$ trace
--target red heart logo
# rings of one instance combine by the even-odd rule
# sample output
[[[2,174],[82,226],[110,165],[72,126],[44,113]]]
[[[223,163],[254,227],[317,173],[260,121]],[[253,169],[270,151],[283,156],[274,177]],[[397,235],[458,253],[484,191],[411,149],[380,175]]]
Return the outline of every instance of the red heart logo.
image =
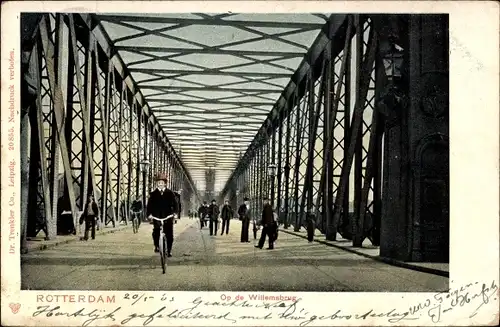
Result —
[[[21,306],[21,304],[19,303],[10,303],[9,306],[14,314],[17,314]]]

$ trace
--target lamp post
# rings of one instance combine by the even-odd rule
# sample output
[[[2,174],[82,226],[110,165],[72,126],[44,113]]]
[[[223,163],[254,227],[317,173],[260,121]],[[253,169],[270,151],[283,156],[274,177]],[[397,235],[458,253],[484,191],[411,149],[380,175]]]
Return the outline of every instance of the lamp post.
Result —
[[[403,49],[393,42],[389,42],[382,46],[384,50],[383,60],[384,71],[387,78],[387,83],[383,91],[381,92],[380,99],[378,106],[380,113],[390,121],[399,117],[398,110],[393,110],[396,108],[402,103],[404,102],[405,96],[401,88],[402,74],[402,70],[404,63]]]
[[[271,180],[271,206],[274,207],[274,199],[275,195],[274,190],[274,181],[276,174],[276,166],[273,161],[268,167],[268,174]]]
[[[130,170],[135,170],[135,174],[137,178],[135,180],[135,185],[133,185],[134,190],[136,195],[132,195],[130,199],[128,200],[131,202],[135,196],[135,198],[139,197],[140,191],[140,171],[141,173],[140,166],[140,161],[141,161],[138,155],[138,147],[134,145],[133,144],[131,148],[131,152],[130,156],[132,165]],[[136,154],[135,156],[133,155]]]
[[[149,168],[150,164],[149,160],[145,157],[143,157],[143,158],[139,163],[139,167],[143,174],[143,194],[142,198],[143,208],[146,204],[146,197],[147,189],[146,178]]]
[[[401,69],[403,65],[404,58],[403,57],[403,50],[399,46],[394,43],[391,43],[387,52],[383,58],[384,69],[387,77],[391,82],[400,78],[401,78],[402,74]]]
[[[183,189],[181,188],[177,191],[179,195],[179,217],[178,217],[180,220],[181,212],[182,212],[181,207],[182,197]]]

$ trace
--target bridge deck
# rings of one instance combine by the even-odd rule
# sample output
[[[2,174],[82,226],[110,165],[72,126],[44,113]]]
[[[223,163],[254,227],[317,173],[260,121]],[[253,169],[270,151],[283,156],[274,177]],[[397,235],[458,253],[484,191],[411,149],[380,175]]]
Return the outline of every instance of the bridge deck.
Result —
[[[30,252],[22,256],[22,289],[69,290],[168,290],[191,291],[276,291],[428,291],[445,290],[448,286],[448,278],[397,267],[318,243],[308,243],[303,238],[281,232],[274,251],[254,249],[254,243],[239,243],[241,223],[232,219],[229,235],[210,237],[207,227],[200,231],[197,220],[182,218],[175,227],[175,238],[173,256],[168,262],[167,274],[162,276],[158,254],[153,252],[151,236],[151,225],[143,223],[138,234],[133,234],[130,228],[104,235],[99,235],[94,241],[66,243],[43,251]]]

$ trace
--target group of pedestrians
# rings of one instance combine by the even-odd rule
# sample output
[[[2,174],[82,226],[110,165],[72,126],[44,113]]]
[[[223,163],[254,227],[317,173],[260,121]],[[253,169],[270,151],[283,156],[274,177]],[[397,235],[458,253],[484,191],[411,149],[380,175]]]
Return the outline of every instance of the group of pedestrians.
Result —
[[[278,235],[278,227],[277,222],[274,216],[274,212],[268,198],[265,198],[262,212],[260,222],[263,228],[258,244],[254,247],[262,249],[265,243],[267,236],[268,240],[268,249],[274,249],[274,243],[277,239]],[[258,222],[256,213],[254,214],[248,198],[245,198],[243,204],[239,206],[238,213],[239,217],[242,222],[242,226],[240,242],[249,242],[249,236],[250,220],[253,224],[253,231],[254,239],[257,239],[257,234],[259,222]]]
[[[208,221],[209,226],[210,236],[216,236],[217,234],[219,223],[222,223],[221,231],[221,235],[229,233],[230,220],[232,219],[234,215],[233,210],[229,204],[229,200],[226,200],[221,210],[220,210],[214,198],[209,206],[205,200],[198,210],[198,215],[200,218],[200,228],[205,227]]]
[[[260,221],[257,218],[257,214],[252,207],[248,198],[244,198],[244,203],[239,206],[237,213],[242,224],[240,242],[245,243],[250,243],[249,234],[250,222],[253,222],[253,233],[254,239],[257,239],[258,224],[263,226],[262,233],[257,245],[254,247],[262,249],[267,237],[269,245],[267,249],[274,249],[274,243],[277,239],[278,233],[278,227],[274,215],[273,209],[267,198],[265,199]],[[159,218],[165,218],[173,214],[175,219],[178,213],[180,204],[173,191],[166,188],[167,176],[163,174],[159,174],[156,178],[156,189],[150,193],[147,203],[146,210],[146,215],[150,220],[153,216]],[[198,215],[200,219],[200,228],[205,227],[208,221],[211,236],[216,236],[218,231],[219,223],[222,223],[220,235],[229,234],[230,222],[234,217],[234,212],[227,199],[220,210],[215,199],[209,206],[205,200],[198,210]],[[92,194],[90,194],[84,211],[80,219],[80,224],[85,223],[85,233],[83,239],[87,241],[90,230],[92,239],[95,239],[95,228],[99,213],[99,209]],[[163,223],[153,219],[153,230],[152,235],[155,253],[159,251],[159,243],[160,229],[163,228],[167,241],[167,256],[171,257],[173,242],[174,219],[167,219]],[[142,210],[142,203],[134,203],[133,210],[138,211]]]
[[[245,197],[244,203],[239,206],[237,213],[242,224],[240,242],[245,243],[250,243],[249,236],[250,222],[253,222],[253,233],[254,239],[257,239],[257,232],[259,223],[263,226],[262,233],[258,243],[255,247],[262,249],[267,236],[269,244],[268,249],[274,249],[274,243],[277,238],[278,227],[274,217],[273,209],[268,198],[264,199],[264,204],[261,218],[259,222],[250,205],[249,199]],[[219,223],[222,222],[222,226],[221,235],[229,233],[229,225],[234,216],[233,210],[229,204],[227,199],[220,211],[215,199],[209,206],[205,200],[198,210],[198,215],[200,219],[200,228],[205,227],[208,221],[209,226],[210,236],[216,236]]]

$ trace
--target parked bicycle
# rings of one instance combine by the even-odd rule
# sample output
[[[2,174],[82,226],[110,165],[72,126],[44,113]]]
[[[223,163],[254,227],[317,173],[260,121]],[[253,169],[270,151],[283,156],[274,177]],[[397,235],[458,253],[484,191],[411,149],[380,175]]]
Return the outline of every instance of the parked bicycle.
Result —
[[[162,228],[160,229],[159,246],[159,250],[163,274],[165,274],[166,270],[167,244],[166,234],[164,233],[163,224],[162,224]],[[167,219],[171,219],[175,217],[175,213],[170,215],[164,218],[158,218],[153,216],[149,216],[153,219],[162,222],[166,221]]]

